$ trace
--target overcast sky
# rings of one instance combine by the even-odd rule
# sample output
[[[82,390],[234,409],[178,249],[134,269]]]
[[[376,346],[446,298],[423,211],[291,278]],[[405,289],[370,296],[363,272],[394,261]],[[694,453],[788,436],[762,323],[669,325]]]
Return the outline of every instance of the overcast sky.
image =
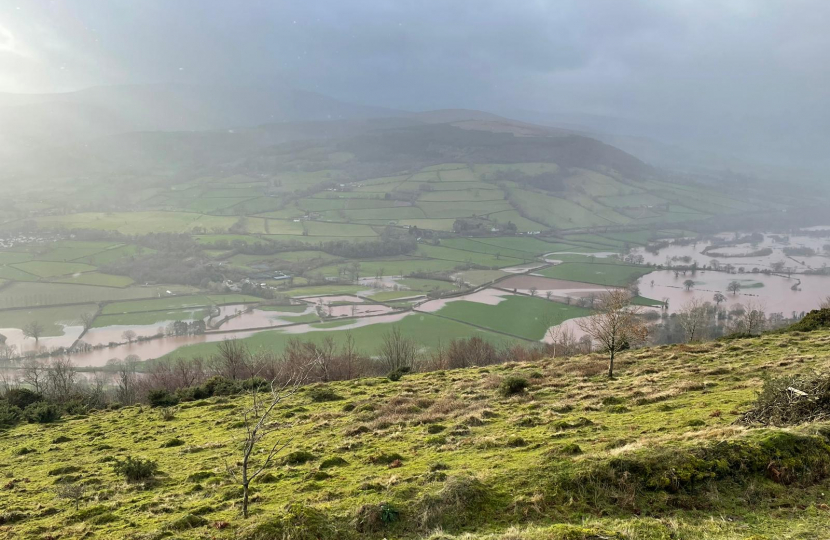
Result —
[[[830,119],[830,0],[284,0],[278,1],[218,0],[0,0],[0,92],[43,92],[72,90],[92,85],[164,82],[266,84],[283,83],[324,93],[348,101],[414,110],[455,107],[478,108],[499,112],[519,109],[611,115],[640,121],[718,129],[744,121],[757,121],[784,129],[824,129]]]

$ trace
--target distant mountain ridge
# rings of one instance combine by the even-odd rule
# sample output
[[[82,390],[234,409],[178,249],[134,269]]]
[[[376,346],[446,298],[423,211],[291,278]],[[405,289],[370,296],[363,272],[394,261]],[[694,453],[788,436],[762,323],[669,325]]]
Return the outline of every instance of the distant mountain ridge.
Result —
[[[591,138],[575,135],[572,131],[536,125],[477,110],[457,109],[412,112],[346,103],[317,93],[285,87],[265,88],[230,86],[208,87],[185,85],[131,85],[92,88],[76,92],[32,95],[0,94],[0,156],[7,165],[6,173],[63,175],[181,170],[185,168],[207,168],[241,161],[258,161],[267,149],[294,141],[342,139],[341,147],[353,149],[359,158],[381,163],[398,158],[410,162],[422,159],[504,162],[555,160],[563,165],[587,168],[608,167],[626,174],[648,174],[651,168],[627,153]]]

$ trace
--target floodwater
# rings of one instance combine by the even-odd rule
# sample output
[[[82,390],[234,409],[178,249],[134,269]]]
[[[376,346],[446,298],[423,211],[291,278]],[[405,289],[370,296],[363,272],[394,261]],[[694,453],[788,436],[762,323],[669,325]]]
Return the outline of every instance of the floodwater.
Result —
[[[202,335],[182,336],[171,336],[109,348],[109,347],[71,355],[71,359],[76,366],[91,367],[105,366],[112,359],[122,359],[130,355],[135,355],[143,360],[161,357],[183,346],[200,343],[218,342],[225,339],[250,337],[256,331],[246,332],[212,333]]]
[[[584,297],[601,295],[615,288],[566,280],[556,279],[533,275],[525,275],[521,276],[515,276],[499,282],[498,287],[506,289],[514,290],[526,294],[531,294],[530,288],[535,287],[537,296],[547,298],[547,292],[551,292],[551,299],[562,301]]]
[[[150,337],[162,333],[171,321],[164,321],[156,324],[148,325],[117,325],[91,329],[82,337],[82,341],[94,346],[97,345],[106,345],[110,343],[120,343],[124,341],[123,333],[128,330],[135,332],[136,337]]]
[[[287,334],[301,334],[311,332],[338,330],[347,330],[361,327],[373,324],[398,322],[407,316],[415,314],[411,311],[404,311],[383,315],[359,318],[348,324],[341,325],[334,328],[316,328],[308,324],[298,325],[293,326],[282,329],[280,331]]]
[[[329,305],[333,303],[343,302],[356,303],[361,303],[365,301],[361,298],[353,295],[334,295],[330,296],[313,296],[299,297],[297,298],[306,302],[321,305]]]
[[[59,336],[41,337],[36,345],[34,339],[24,337],[22,330],[17,328],[0,328],[0,333],[7,338],[6,345],[12,346],[16,346],[18,351],[25,352],[62,347],[70,347],[78,338],[81,334],[83,330],[83,326],[63,326],[63,335]]]
[[[771,268],[772,264],[779,261],[784,263],[786,267],[791,267],[800,272],[811,269],[817,269],[830,263],[830,257],[818,255],[808,257],[800,256],[789,257],[782,252],[785,247],[808,247],[821,254],[824,245],[830,243],[830,238],[817,238],[795,235],[789,236],[787,241],[778,242],[773,239],[774,233],[766,233],[764,241],[754,245],[745,243],[713,248],[709,255],[701,252],[710,244],[704,241],[684,246],[672,245],[660,250],[656,254],[650,253],[643,248],[637,248],[631,252],[635,255],[642,255],[645,263],[656,264],[666,264],[667,260],[689,257],[700,266],[708,266],[716,259],[720,265],[730,264],[737,268],[743,267],[750,272],[754,267],[762,270]],[[765,248],[772,248],[772,254],[765,256],[751,256],[745,257],[739,256]],[[719,237],[727,241],[732,238],[732,234],[723,234]]]
[[[511,267],[501,268],[500,270],[504,272],[515,274],[520,274],[524,273],[546,266],[546,263],[529,263],[527,264],[519,265]]]
[[[620,254],[616,252],[596,252],[592,253],[568,251],[562,251],[558,252],[554,252],[543,255],[544,262],[555,264],[559,264],[563,262],[562,260],[555,257],[558,255],[580,255],[588,257],[605,258],[614,257]]]
[[[221,313],[219,317],[215,317],[209,322],[215,325],[226,316],[233,316],[217,327],[210,328],[222,331],[243,330],[255,328],[263,328],[283,326],[296,323],[290,318],[315,313],[315,307],[309,306],[302,312],[283,312],[268,310],[253,309],[249,311],[245,311],[237,306],[236,309],[230,309],[225,312]],[[235,306],[224,306],[230,308]]]
[[[735,303],[760,302],[768,313],[782,313],[789,317],[793,311],[799,312],[817,309],[822,299],[830,294],[830,276],[794,274],[791,278],[776,275],[756,274],[731,274],[724,272],[707,271],[689,272],[684,276],[682,272],[676,277],[674,271],[660,270],[643,276],[638,282],[641,295],[657,300],[669,299],[669,312],[675,312],[686,302],[695,296],[711,302],[714,294],[719,291],[728,299],[721,305],[727,308]],[[743,286],[737,295],[727,291],[727,285],[733,281],[738,281]],[[696,283],[690,291],[685,290],[684,282],[690,279]],[[797,284],[800,290],[795,291],[791,288]]]
[[[456,301],[462,301],[475,302],[488,305],[496,305],[505,299],[504,298],[512,295],[509,292],[491,288],[486,288],[466,295],[432,300],[427,301],[419,305],[416,309],[416,311],[431,313],[438,311],[449,303]]]
[[[379,304],[365,304],[361,305],[355,304],[350,305],[344,305],[325,308],[330,317],[368,316],[373,315],[378,315],[395,311],[395,309],[391,307]]]
[[[577,318],[569,319],[560,324],[552,326],[545,334],[541,341],[545,343],[552,343],[551,334],[560,336],[562,332],[569,332],[573,335],[574,339],[578,340],[587,334],[579,327],[579,321],[589,318],[587,317],[581,317]]]

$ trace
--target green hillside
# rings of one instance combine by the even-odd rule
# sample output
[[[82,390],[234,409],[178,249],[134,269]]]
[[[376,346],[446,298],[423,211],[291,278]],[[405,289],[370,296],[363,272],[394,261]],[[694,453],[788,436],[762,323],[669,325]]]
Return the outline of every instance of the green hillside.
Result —
[[[830,426],[819,422],[787,428],[748,427],[736,422],[751,408],[765,377],[828,370],[830,331],[769,335],[759,338],[637,350],[618,356],[619,377],[609,382],[604,376],[605,359],[598,355],[406,375],[400,381],[372,378],[306,387],[276,407],[274,440],[287,444],[253,488],[250,519],[240,518],[239,491],[225,470],[240,459],[241,412],[249,397],[217,397],[183,402],[165,419],[158,408],[135,406],[68,417],[55,423],[22,425],[0,432],[0,538],[166,538],[319,539],[381,538],[480,539],[737,539],[822,538],[826,533]],[[114,471],[127,456],[156,461],[159,469],[151,481],[129,483]],[[68,486],[84,486],[77,501],[56,498]]]

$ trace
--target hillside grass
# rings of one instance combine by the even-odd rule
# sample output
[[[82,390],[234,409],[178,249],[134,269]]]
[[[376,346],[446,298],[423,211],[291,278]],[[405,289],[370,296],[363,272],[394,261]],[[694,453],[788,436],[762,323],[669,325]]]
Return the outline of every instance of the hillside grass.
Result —
[[[138,406],[68,418],[55,424],[19,426],[0,433],[0,474],[4,477],[0,538],[261,538],[338,539],[375,538],[436,539],[501,540],[619,540],[824,538],[826,531],[830,425],[818,424],[786,429],[744,427],[734,423],[751,405],[764,377],[830,368],[830,332],[779,334],[754,339],[635,350],[618,355],[618,377],[610,382],[602,374],[606,360],[599,355],[408,375],[398,382],[377,378],[327,384],[334,401],[316,402],[310,386],[277,408],[275,418],[292,435],[284,451],[254,488],[251,519],[239,517],[239,493],[225,472],[225,462],[238,459],[239,415],[248,400],[243,397],[220,397],[180,404],[174,418],[164,421],[157,410]],[[114,473],[112,462],[129,456],[155,460],[160,472],[152,483],[127,484]],[[77,512],[71,502],[55,499],[55,486],[85,484],[88,490]],[[506,398],[498,389],[510,377],[525,379],[528,389]]]

